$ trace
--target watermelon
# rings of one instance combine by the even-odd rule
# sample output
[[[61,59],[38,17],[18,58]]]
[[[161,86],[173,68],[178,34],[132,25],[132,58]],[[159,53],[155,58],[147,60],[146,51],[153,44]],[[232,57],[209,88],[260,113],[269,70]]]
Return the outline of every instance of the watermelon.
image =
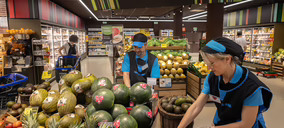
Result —
[[[111,88],[112,90],[112,86],[113,86],[111,82],[108,78],[104,77],[99,78],[98,80],[94,81],[94,83],[92,85],[91,89],[94,93],[95,92],[100,89],[102,88],[106,88],[110,90]]]
[[[94,106],[92,105],[94,104],[89,104],[86,109],[86,112],[88,116],[92,115],[96,110]]]
[[[84,78],[82,79],[76,80],[72,85],[72,91],[74,94],[81,93],[85,92],[90,89],[92,84],[90,80],[86,78]]]
[[[39,90],[35,90],[31,95],[29,99],[31,107],[32,106],[42,106],[42,104],[45,99],[48,95],[48,92],[46,90],[42,89],[37,89]]]
[[[147,106],[143,105],[137,105],[131,110],[130,115],[137,121],[138,125],[139,128],[146,128],[150,127],[152,120],[152,113],[151,108],[150,110]]]
[[[112,90],[115,96],[115,104],[121,104],[125,106],[128,106],[129,105],[130,97],[130,93],[129,89],[126,85],[122,84],[117,84],[113,86]]]
[[[93,101],[94,102],[92,102],[94,106],[96,109],[97,110],[109,110],[113,107],[115,98],[113,92],[107,89],[103,89],[105,88],[101,89],[100,89],[95,92],[92,97]]]
[[[123,114],[128,114],[128,112],[124,106],[119,104],[114,104],[113,108],[110,110],[110,114],[112,115],[113,119],[114,119],[120,115]]]
[[[107,112],[103,110],[101,110],[94,112],[89,118],[92,120],[96,120],[96,124],[94,125],[98,126],[99,123],[104,122],[112,122],[113,120],[112,116]]]
[[[122,114],[120,115],[114,120],[114,124],[113,124],[115,128],[120,128],[118,127],[123,128],[138,128],[138,124],[136,120],[130,115],[126,114]]]
[[[71,71],[67,74],[63,76],[61,82],[62,80],[64,84],[65,82],[67,86],[71,87],[72,84],[77,80],[82,78],[82,73],[80,71],[76,70],[73,70]]]
[[[148,84],[141,82],[139,82],[135,84],[130,88],[130,97],[131,101],[132,101],[136,104],[142,104],[148,102],[149,102],[149,100],[152,96],[152,92],[151,88]]]
[[[77,99],[75,95],[73,93],[69,92],[64,92],[59,98],[57,105],[57,109],[60,115],[61,116],[65,116],[63,115],[69,114],[73,112],[74,112],[75,107],[77,103]]]

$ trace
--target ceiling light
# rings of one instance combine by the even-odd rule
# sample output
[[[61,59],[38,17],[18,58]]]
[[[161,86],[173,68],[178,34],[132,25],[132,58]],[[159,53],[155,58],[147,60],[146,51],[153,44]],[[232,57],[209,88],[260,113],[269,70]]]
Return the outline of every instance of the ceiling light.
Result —
[[[191,8],[189,5],[188,9],[190,10]]]
[[[140,20],[142,19],[138,20],[132,20],[134,19],[130,20],[132,19],[125,20],[121,19],[99,19],[99,21],[133,21],[137,22],[137,21],[152,22],[174,22],[174,20]],[[207,22],[207,20],[183,20],[183,22]]]
[[[182,13],[182,10],[180,10],[180,13]]]
[[[224,6],[224,8],[232,7],[238,5],[252,1],[254,0],[245,0],[247,1],[243,1],[232,4]]]
[[[203,15],[191,18],[189,20],[197,19],[202,17],[206,17],[208,15],[206,14],[204,15]]]
[[[184,8],[184,5],[181,6]]]
[[[190,10],[190,12],[201,12],[205,10],[203,9],[192,9],[194,10]]]
[[[90,9],[86,6],[82,0],[79,0],[82,5],[91,13],[96,20],[99,20]]]
[[[200,15],[205,14],[208,12],[206,11],[192,15],[184,17],[183,18],[183,19],[187,19],[192,17]]]
[[[202,5],[200,2],[199,5]]]
[[[175,15],[175,13],[172,14]]]

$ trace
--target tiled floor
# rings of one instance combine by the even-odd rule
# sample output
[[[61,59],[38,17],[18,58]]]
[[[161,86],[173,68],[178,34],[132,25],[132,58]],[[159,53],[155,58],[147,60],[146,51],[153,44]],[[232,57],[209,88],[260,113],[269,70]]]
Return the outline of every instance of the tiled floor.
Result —
[[[267,85],[272,91],[274,95],[270,109],[266,112],[265,111],[264,116],[267,126],[270,128],[282,128],[284,124],[284,117],[283,119],[284,111],[284,80],[277,78],[279,79],[272,79],[274,78],[268,79],[263,77],[259,77],[259,79]],[[95,58],[89,58],[85,59],[82,63],[82,73],[84,74],[88,73],[92,73],[99,77],[105,76],[111,79],[113,78],[111,70],[112,70],[111,60],[109,58],[101,57],[97,57]],[[202,111],[194,121],[194,128],[206,128],[211,126],[216,109],[215,105],[212,103],[208,103],[204,108]],[[157,123],[154,128],[159,128],[159,120],[155,122]]]

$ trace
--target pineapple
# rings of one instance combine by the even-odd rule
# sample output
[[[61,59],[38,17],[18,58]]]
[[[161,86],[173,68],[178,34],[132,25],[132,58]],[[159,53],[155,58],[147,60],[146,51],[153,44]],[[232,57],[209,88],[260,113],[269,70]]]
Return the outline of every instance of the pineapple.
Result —
[[[57,121],[53,118],[51,122],[48,124],[48,128],[58,128],[59,126],[59,121]]]
[[[95,117],[94,119],[90,119],[88,115],[89,114],[86,114],[85,119],[85,128],[97,128],[96,124],[97,124]]]
[[[23,114],[23,120],[22,118],[23,128],[39,128],[39,124],[37,120],[37,115],[36,114],[32,114],[31,112],[28,114]]]

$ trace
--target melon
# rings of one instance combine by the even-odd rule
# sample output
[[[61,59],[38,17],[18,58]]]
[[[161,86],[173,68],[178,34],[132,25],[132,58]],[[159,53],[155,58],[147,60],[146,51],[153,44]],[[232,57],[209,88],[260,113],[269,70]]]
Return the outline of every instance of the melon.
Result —
[[[153,118],[152,117],[152,113],[151,109],[144,105],[137,105],[131,110],[130,115],[137,121],[138,125],[139,128],[149,128],[151,124]]]
[[[175,68],[172,68],[171,70],[171,74],[174,75],[176,75],[177,72]]]
[[[174,58],[175,57],[171,54],[168,54],[168,58],[169,60],[173,60]]]
[[[62,78],[66,84],[67,86],[71,87],[74,81],[75,82],[77,80],[82,78],[83,77],[81,72],[77,70],[73,70],[71,71],[67,74],[62,77]]]
[[[48,92],[48,96],[52,96],[59,97],[60,95],[59,91],[55,90],[51,90]]]
[[[163,58],[162,54],[158,54],[157,56],[158,60],[162,60]]]
[[[122,114],[118,116],[114,121],[114,127],[119,128],[138,128],[138,124],[136,120],[130,115],[126,114]]]
[[[163,70],[164,69],[166,68],[166,63],[164,62],[162,62],[160,66]]]
[[[126,85],[122,84],[117,84],[113,86],[112,91],[115,97],[115,104],[121,104],[125,106],[129,105],[130,97],[130,91],[128,87]]]
[[[179,67],[179,63],[178,62],[174,62],[173,64],[173,68],[178,69]]]
[[[132,101],[137,104],[142,104],[148,102],[150,101],[148,100],[152,97],[152,93],[151,86],[148,85],[148,84],[141,82],[139,82],[135,84],[130,88],[130,97],[131,101]]]
[[[35,90],[31,95],[29,99],[30,101],[30,105],[33,106],[42,106],[42,103],[48,95],[48,92],[46,90],[42,89],[37,89],[39,90]]]
[[[166,65],[167,69],[171,70],[173,66],[171,61],[168,61]]]
[[[86,114],[89,116],[93,114],[96,110],[94,106],[92,105],[94,104],[89,104],[86,109]]]
[[[176,63],[177,61],[180,65],[181,64],[183,60],[182,57],[177,56],[176,59]]]
[[[92,102],[94,106],[96,109],[97,110],[109,110],[113,107],[114,103],[115,97],[112,91],[105,88],[104,88],[97,90],[93,95],[92,97],[93,101],[94,102]]]
[[[57,109],[57,105],[59,98],[59,96],[48,96],[48,98],[47,96],[43,102],[42,107],[42,109],[45,111],[43,112],[50,113],[55,112]]]
[[[100,78],[93,83],[91,87],[92,92],[95,92],[100,89],[105,88],[110,90],[110,88],[111,90],[113,86],[111,82],[108,78],[104,77],[102,77]]]
[[[160,69],[160,74],[163,75],[164,74],[164,70],[162,69]]]
[[[182,53],[182,57],[184,60],[188,60],[189,58],[188,54],[184,53]]]
[[[107,112],[103,110],[100,110],[95,112],[88,118],[91,120],[96,120],[96,122],[95,126],[97,126],[102,123],[105,122],[113,122],[113,119],[111,115]]]
[[[73,111],[74,113],[74,109],[77,103],[77,99],[75,95],[73,93],[69,92],[63,92],[65,93],[61,94],[60,99],[58,101],[57,105],[57,109],[60,115],[61,116],[72,113]]]
[[[64,116],[60,119],[59,124],[60,128],[69,128],[69,127],[80,123],[81,122],[81,118],[76,114],[72,113],[73,114],[68,114]]]
[[[183,69],[182,68],[178,68],[177,71],[177,72],[180,76],[183,72]]]
[[[117,118],[119,115],[124,114],[128,114],[128,112],[124,106],[120,104],[114,104],[113,108],[110,110],[110,114],[112,115],[113,119]]]
[[[189,61],[188,60],[184,60],[183,59],[182,64],[187,65],[189,64]]]
[[[171,73],[169,69],[165,69],[165,74],[168,75]]]
[[[181,73],[180,78],[186,78],[186,77],[183,73],[182,75]]]
[[[173,78],[175,77],[171,74],[167,77],[172,78]]]
[[[90,89],[92,85],[92,84],[91,80],[87,78],[82,78],[84,79],[79,79],[75,81],[72,85],[72,91],[74,94],[83,93]]]
[[[82,119],[84,119],[86,112],[86,111],[83,105],[78,104],[78,105],[75,106],[75,114],[76,114]]]
[[[89,79],[91,82],[92,83],[94,83],[95,80],[97,80],[96,76],[94,76],[94,75],[90,73],[86,75],[85,78]]]
[[[60,115],[58,113],[51,115],[45,122],[45,127],[48,128],[49,128],[49,126],[52,122],[53,121],[54,121],[59,123],[60,119]]]
[[[168,75],[165,74],[161,77],[164,78],[169,78]]]
[[[165,62],[168,60],[168,56],[163,56],[162,60]]]
[[[180,76],[181,75],[177,74],[176,73],[175,78],[180,78]]]
[[[45,123],[48,118],[48,115],[42,112],[41,111],[38,115],[37,120],[40,126],[45,126]]]

